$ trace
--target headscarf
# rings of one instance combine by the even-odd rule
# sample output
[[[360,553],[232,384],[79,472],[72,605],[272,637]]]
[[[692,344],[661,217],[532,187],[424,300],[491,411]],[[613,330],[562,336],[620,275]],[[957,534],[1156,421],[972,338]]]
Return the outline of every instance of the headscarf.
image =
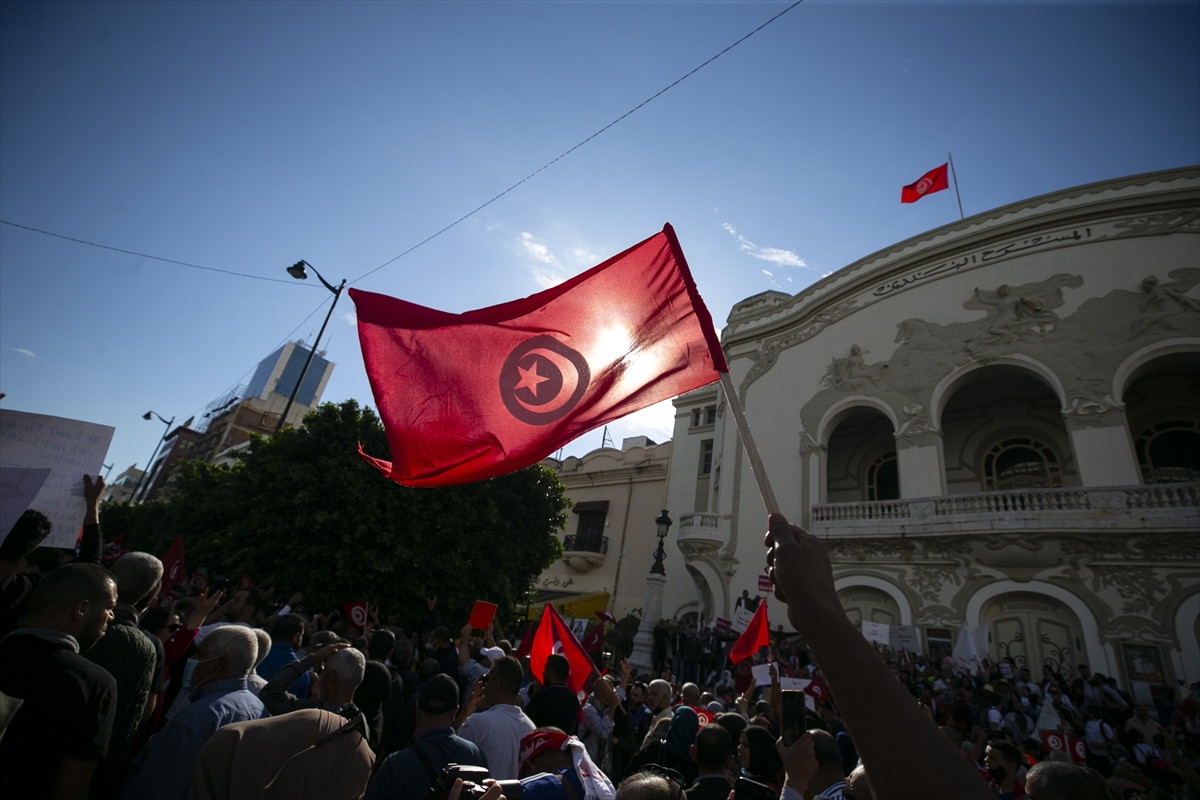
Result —
[[[686,706],[681,706],[676,709],[669,725],[666,737],[666,748],[668,752],[687,761],[691,760],[690,748],[695,744],[696,737],[699,726],[699,718],[695,711]]]
[[[585,800],[614,800],[616,793],[614,786],[606,775],[598,768],[588,755],[585,746],[577,737],[568,735],[559,731],[536,730],[521,738],[519,749],[519,767],[518,774],[523,774],[528,764],[541,753],[549,749],[560,751],[570,751],[576,774],[585,790]]]
[[[778,774],[784,767],[776,747],[776,741],[765,728],[750,724],[743,732],[748,740],[750,753],[749,760],[749,765],[746,769],[755,780],[774,784],[778,782]]]

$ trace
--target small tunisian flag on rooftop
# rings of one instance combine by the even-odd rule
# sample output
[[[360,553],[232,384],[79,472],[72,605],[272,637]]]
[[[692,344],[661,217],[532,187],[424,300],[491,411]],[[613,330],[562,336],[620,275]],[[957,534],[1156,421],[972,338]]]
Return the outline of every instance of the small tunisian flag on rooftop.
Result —
[[[696,289],[673,229],[668,224],[663,231],[554,288],[505,304],[459,314],[438,311],[382,295],[351,289],[365,366],[386,431],[393,462],[362,456],[394,481],[409,486],[439,486],[463,483],[506,474],[536,463],[583,434],[634,411],[716,381],[727,368],[712,320]]]
[[[927,173],[914,183],[903,187],[901,200],[902,204],[915,202],[928,194],[947,189],[949,188],[948,179],[948,163],[936,168]]]

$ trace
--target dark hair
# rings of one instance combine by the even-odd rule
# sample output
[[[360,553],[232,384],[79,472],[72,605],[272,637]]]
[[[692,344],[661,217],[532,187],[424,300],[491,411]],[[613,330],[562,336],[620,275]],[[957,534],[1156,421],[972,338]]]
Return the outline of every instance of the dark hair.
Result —
[[[395,643],[395,635],[389,631],[385,630],[379,630],[372,633],[368,641],[368,654],[369,658],[378,659],[386,659],[391,655],[393,647]]]
[[[523,678],[523,670],[519,662],[514,658],[505,656],[493,663],[487,675],[488,682],[497,684],[506,695],[516,695],[520,690]]]
[[[246,591],[245,604],[254,607],[256,612],[261,611],[266,602],[262,594],[257,588],[252,587],[248,587],[238,591]]]
[[[740,736],[747,726],[747,720],[739,714],[735,712],[723,712],[716,715],[713,720],[714,724],[721,725],[728,733],[732,742],[740,741]]]
[[[551,677],[558,680],[565,682],[568,678],[570,674],[570,663],[566,657],[560,654],[555,653],[547,657],[543,673],[543,678]]]
[[[45,575],[67,563],[74,556],[73,552],[60,548],[46,546],[37,547],[25,556],[26,563],[31,567],[37,567],[41,575]]]
[[[988,747],[1001,753],[1006,761],[1019,766],[1022,762],[1022,755],[1019,749],[1009,741],[1000,739],[991,739],[988,743]]]
[[[1030,768],[1026,778],[1026,785],[1032,779],[1037,778],[1037,800],[1108,800],[1109,796],[1107,787],[1103,780],[1085,767],[1070,763],[1053,761],[1041,761]]]
[[[748,739],[750,755],[747,771],[757,780],[773,783],[778,783],[779,774],[783,769],[783,763],[776,747],[775,739],[766,728],[750,725],[742,732]],[[836,762],[840,768],[841,761],[840,753],[836,747],[836,742],[833,743]]]
[[[28,509],[18,519],[7,536],[0,545],[0,561],[15,562],[33,552],[50,533],[53,526],[49,519],[39,511]]]
[[[393,646],[391,658],[394,664],[398,666],[409,666],[413,658],[415,649],[411,641],[405,638],[401,638],[396,640]]]
[[[279,618],[275,623],[270,632],[273,641],[288,642],[295,636],[302,633],[305,629],[306,625],[304,618],[297,614],[289,613]]]
[[[700,767],[711,770],[723,770],[732,750],[732,741],[727,730],[721,725],[717,723],[710,723],[699,730],[696,735],[695,744],[695,757]]]
[[[154,607],[147,610],[142,617],[139,626],[142,630],[155,634],[162,630],[166,625],[169,618],[174,612],[168,609],[158,607]]]
[[[436,659],[431,658],[427,658],[420,663],[417,673],[419,683],[424,684],[435,676],[440,673],[440,666]]]
[[[39,582],[32,595],[29,608],[29,615],[53,615],[70,609],[83,600],[98,601],[110,593],[117,582],[108,570],[98,565],[87,563],[71,563],[50,572]]]

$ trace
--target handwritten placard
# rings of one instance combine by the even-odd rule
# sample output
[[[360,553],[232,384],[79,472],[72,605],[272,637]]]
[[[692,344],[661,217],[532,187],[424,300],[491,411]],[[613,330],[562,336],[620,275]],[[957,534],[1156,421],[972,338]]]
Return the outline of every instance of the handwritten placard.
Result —
[[[85,512],[82,478],[84,474],[95,476],[100,474],[114,431],[113,427],[71,419],[11,410],[0,410],[0,467],[32,470],[49,468],[50,472],[28,507],[47,515],[53,526],[51,533],[43,542],[43,546],[74,548]]]
[[[888,646],[890,640],[888,624],[863,620],[861,623],[861,630],[862,634],[868,641],[875,642]]]

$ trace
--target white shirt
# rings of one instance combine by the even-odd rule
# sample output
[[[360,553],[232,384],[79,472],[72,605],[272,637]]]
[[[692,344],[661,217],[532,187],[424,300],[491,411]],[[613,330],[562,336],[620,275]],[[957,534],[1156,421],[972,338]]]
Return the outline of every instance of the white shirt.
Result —
[[[519,762],[519,748],[522,737],[535,730],[536,726],[516,705],[500,704],[481,712],[471,714],[457,732],[459,736],[476,744],[485,755],[491,777],[496,780],[514,780],[518,778]]]
[[[614,724],[613,720],[608,717],[607,713],[597,708],[598,700],[585,703],[582,708],[582,719],[578,728],[578,736],[584,744],[591,759],[604,771],[607,749]]]

